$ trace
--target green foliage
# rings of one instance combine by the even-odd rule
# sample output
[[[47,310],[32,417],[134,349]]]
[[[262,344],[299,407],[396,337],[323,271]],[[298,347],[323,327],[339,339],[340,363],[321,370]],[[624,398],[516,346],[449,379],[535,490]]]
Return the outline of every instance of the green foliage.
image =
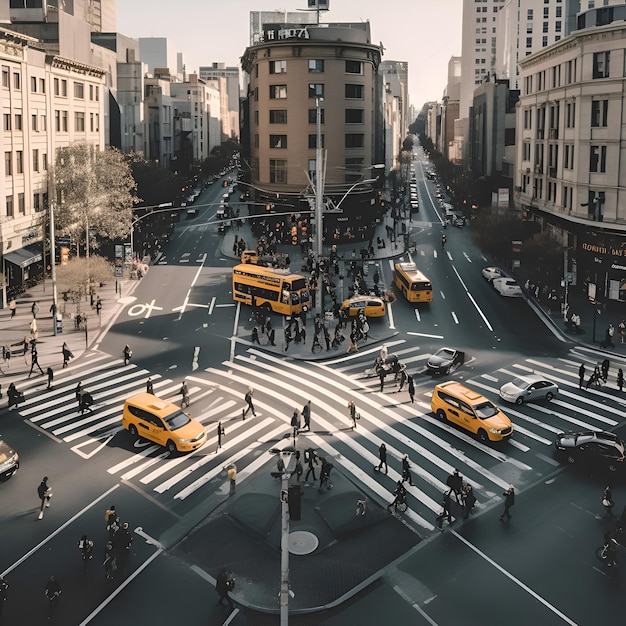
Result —
[[[181,190],[185,185],[185,179],[175,172],[163,169],[155,162],[146,160],[142,153],[133,153],[125,154],[125,158],[128,163],[133,177],[137,185],[137,194],[141,199],[142,206],[152,206],[167,202],[176,202],[181,194]]]
[[[109,282],[113,279],[114,270],[113,265],[104,258],[96,255],[92,255],[88,258],[80,257],[71,258],[67,264],[57,265],[56,271],[57,287],[59,293],[67,292],[70,301],[77,302],[89,292],[90,285]]]
[[[483,208],[472,223],[472,233],[475,243],[482,251],[507,265],[511,255],[511,241],[522,239],[522,226],[521,219],[515,214],[499,214]]]

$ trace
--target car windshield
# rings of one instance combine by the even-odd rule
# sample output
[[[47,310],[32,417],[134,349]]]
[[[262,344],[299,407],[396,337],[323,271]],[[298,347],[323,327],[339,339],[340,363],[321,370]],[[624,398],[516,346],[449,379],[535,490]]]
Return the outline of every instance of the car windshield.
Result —
[[[486,419],[494,416],[499,412],[496,406],[488,401],[486,401],[481,403],[474,406],[474,410],[478,418],[482,419]]]
[[[454,351],[450,349],[442,349],[437,352],[435,356],[437,356],[444,359],[452,359],[454,355]]]
[[[180,409],[165,418],[164,419],[170,431],[174,431],[184,426],[190,422],[190,418],[184,413]]]
[[[524,379],[515,377],[511,382],[511,384],[518,388],[525,389],[528,385],[528,383]]]

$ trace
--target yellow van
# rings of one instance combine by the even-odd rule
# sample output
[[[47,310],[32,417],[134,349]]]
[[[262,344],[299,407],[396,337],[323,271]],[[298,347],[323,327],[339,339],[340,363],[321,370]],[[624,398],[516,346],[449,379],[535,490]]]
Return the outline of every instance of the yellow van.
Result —
[[[167,448],[168,452],[187,452],[195,450],[202,446],[206,441],[207,436],[202,425],[181,410],[177,405],[147,393],[142,393],[128,399],[125,403],[123,411],[122,424],[131,434],[149,440]]]
[[[449,381],[437,385],[432,393],[431,407],[434,413],[443,421],[448,421],[461,427],[475,434],[481,442],[500,441],[509,437],[513,432],[513,427],[508,417],[494,404],[479,393],[454,381]]]

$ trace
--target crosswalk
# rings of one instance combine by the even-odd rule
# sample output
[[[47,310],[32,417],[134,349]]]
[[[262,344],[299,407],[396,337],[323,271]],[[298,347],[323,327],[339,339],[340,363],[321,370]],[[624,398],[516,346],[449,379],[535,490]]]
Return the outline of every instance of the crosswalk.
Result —
[[[555,434],[565,430],[611,430],[619,425],[626,401],[615,389],[578,389],[578,368],[581,362],[592,366],[598,359],[596,352],[578,347],[561,358],[527,358],[471,379],[466,383],[498,402],[514,423],[515,435],[503,445],[483,445],[466,432],[440,421],[429,408],[433,383],[420,385],[412,404],[406,390],[398,393],[391,384],[380,394],[378,378],[366,378],[363,371],[372,363],[379,348],[353,355],[340,354],[326,362],[302,363],[251,348],[230,360],[186,378],[192,398],[191,414],[206,428],[208,440],[204,447],[190,455],[171,455],[161,447],[120,434],[123,399],[143,390],[150,375],[157,395],[176,401],[180,383],[154,375],[132,364],[127,366],[105,354],[94,352],[64,370],[53,390],[36,394],[41,378],[22,382],[27,399],[19,408],[20,415],[50,433],[86,459],[98,454],[117,435],[126,454],[107,467],[108,474],[132,482],[173,503],[201,497],[209,484],[222,476],[230,462],[238,465],[238,482],[246,480],[273,458],[270,450],[290,443],[292,412],[312,400],[311,432],[298,435],[297,447],[314,447],[382,503],[390,503],[395,482],[401,479],[401,459],[406,453],[410,456],[414,486],[408,486],[407,520],[424,531],[434,530],[434,519],[439,512],[446,479],[456,468],[473,487],[480,508],[494,503],[512,482],[518,489],[559,465],[551,453]],[[499,387],[515,375],[533,372],[557,382],[560,392],[551,402],[530,402],[520,406],[503,404],[498,397]],[[415,371],[429,355],[399,339],[388,343],[389,348]],[[80,415],[74,393],[79,381],[96,399],[95,413]],[[243,396],[249,385],[255,389],[253,399],[257,416],[242,420]],[[386,443],[389,466],[388,474],[372,471],[377,464],[380,443]],[[354,400],[361,418],[354,430],[346,403]],[[227,428],[221,448],[217,447],[217,423]]]

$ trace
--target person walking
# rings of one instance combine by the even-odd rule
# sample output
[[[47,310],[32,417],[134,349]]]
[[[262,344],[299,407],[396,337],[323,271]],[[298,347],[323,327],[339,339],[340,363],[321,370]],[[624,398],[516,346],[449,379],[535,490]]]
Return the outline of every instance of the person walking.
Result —
[[[252,330],[251,341],[254,345],[254,343],[260,345],[258,329],[255,325]]]
[[[383,464],[385,467],[385,474],[388,474],[387,455],[386,445],[382,442],[379,448],[379,456],[380,462],[376,469],[378,471],[382,470]]]
[[[222,436],[225,435],[225,430],[220,420],[217,426],[217,448],[220,449],[222,444]]]
[[[146,393],[148,393],[154,395],[154,391],[153,382],[152,383],[150,376],[147,380],[146,385]]]
[[[411,403],[414,403],[415,393],[415,388],[413,376],[409,375],[408,378],[408,392],[410,397]]]
[[[105,568],[105,576],[107,581],[113,580],[116,569],[117,571],[117,566],[113,543],[112,541],[108,541],[105,546],[104,559],[103,564]]]
[[[613,510],[614,502],[612,496],[612,491],[611,487],[607,485],[604,490],[602,497],[602,503],[605,509],[605,516],[609,517],[613,517],[612,508]]]
[[[41,501],[40,511],[38,517],[39,520],[43,519],[44,513],[44,509],[50,507],[50,500],[52,496],[52,491],[48,484],[47,485],[48,478],[46,475],[42,480],[37,489],[38,496]]]
[[[229,480],[230,486],[229,495],[231,496],[235,494],[236,490],[236,481],[237,469],[235,464],[231,463],[228,467],[227,474]]]
[[[111,505],[105,512],[104,516],[106,528],[107,532],[111,532],[110,531],[111,526],[115,524],[115,520],[118,518],[115,505]]]
[[[402,482],[408,481],[409,485],[413,486],[412,480],[412,476],[410,470],[410,464],[408,454],[405,454],[402,460]]]
[[[31,307],[31,312],[34,320],[36,317],[39,311],[39,307],[37,301],[34,301]]]
[[[74,356],[70,350],[66,342],[64,342],[62,347],[63,363],[63,368],[67,367],[70,358]]]
[[[34,349],[31,353],[31,366],[28,378],[30,378],[35,367],[39,369],[41,375],[44,375],[44,372],[38,362],[38,354],[36,349]]]
[[[380,393],[382,393],[383,392],[385,379],[386,373],[384,369],[385,368],[381,366],[378,371],[380,382]]]
[[[255,390],[251,387],[249,387],[244,397],[247,407],[242,410],[242,418],[244,421],[249,410],[250,410],[255,418],[256,414],[252,401],[252,396]]]
[[[59,599],[62,592],[61,587],[55,576],[52,575],[48,580],[44,589],[44,593],[49,601],[48,612],[48,618],[50,620],[58,605]]]
[[[626,340],[626,322],[622,319],[618,325],[618,330],[620,338],[620,344],[624,344]]]
[[[83,391],[80,396],[79,409],[82,416],[85,410],[89,411],[89,413],[93,413],[93,409],[91,407],[94,403],[92,395],[88,391]]]
[[[312,448],[307,448],[304,453],[304,457],[305,463],[309,466],[305,475],[305,482],[306,484],[311,473],[313,477],[313,481],[317,480],[316,479],[315,472],[315,465],[317,465],[317,458],[315,453]]]
[[[229,607],[233,610],[234,606],[229,594],[229,591],[234,588],[234,581],[230,578],[226,569],[222,569],[217,576],[215,589],[218,594],[219,598],[217,605],[224,606],[224,600],[226,600]]]
[[[185,380],[183,380],[179,393],[182,397],[181,404],[181,408],[185,408],[189,406],[190,402],[189,393],[187,385]]]
[[[302,411],[302,415],[304,420],[304,426],[303,430],[305,429],[310,432],[311,404],[311,400],[309,400],[303,407]]]
[[[499,518],[502,522],[506,516],[507,520],[511,518],[510,509],[515,503],[515,494],[514,487],[510,486],[508,490],[502,494],[505,496],[504,506],[504,510],[502,514]]]
[[[303,472],[303,467],[300,458],[300,451],[296,449],[295,456],[296,462],[295,467],[295,471],[297,482],[300,482]]]
[[[83,392],[82,385],[82,381],[81,383],[80,380],[75,389],[75,395],[78,405],[79,409],[80,407],[81,401],[81,397]]]
[[[5,604],[7,599],[9,586],[4,577],[0,577],[0,617],[2,616]]]
[[[463,504],[463,513],[462,515],[463,519],[468,519],[470,514],[474,507],[477,501],[474,495],[472,486],[468,484],[463,488],[462,498]]]
[[[21,397],[21,393],[17,389],[14,382],[11,382],[7,390],[8,403],[8,407],[11,411],[14,404],[16,410],[19,406],[19,402]]]
[[[126,366],[130,361],[132,357],[132,351],[129,345],[127,344],[126,344],[123,350],[123,355],[124,365]]]
[[[9,308],[11,312],[10,318],[11,316],[11,318],[15,317],[16,311],[16,302],[14,298],[12,298],[9,303]]]
[[[401,364],[400,369],[400,371],[398,375],[399,379],[399,387],[398,391],[401,392],[405,384],[407,383],[408,379],[408,375],[406,370],[406,366],[405,364]]]
[[[622,368],[619,368],[617,374],[617,378],[616,380],[619,391],[621,392],[623,391],[624,383],[624,376]]]
[[[578,373],[579,379],[579,389],[582,389],[586,373],[586,371],[584,363],[581,363]]]
[[[48,382],[47,386],[47,390],[52,390],[52,384],[54,376],[54,373],[52,368],[51,367],[47,367],[46,373]]]
[[[357,343],[357,338],[356,331],[352,331],[350,334],[350,342],[347,351],[347,353],[355,352],[359,352],[358,346]]]
[[[113,540],[113,549],[116,561],[118,571],[123,575],[129,558],[132,545],[133,538],[129,528],[129,524],[124,522],[115,534]]]
[[[357,422],[356,424],[358,418],[355,403],[352,401],[350,401],[347,406],[348,406],[350,418],[353,424],[351,429],[355,429],[357,425]]]

